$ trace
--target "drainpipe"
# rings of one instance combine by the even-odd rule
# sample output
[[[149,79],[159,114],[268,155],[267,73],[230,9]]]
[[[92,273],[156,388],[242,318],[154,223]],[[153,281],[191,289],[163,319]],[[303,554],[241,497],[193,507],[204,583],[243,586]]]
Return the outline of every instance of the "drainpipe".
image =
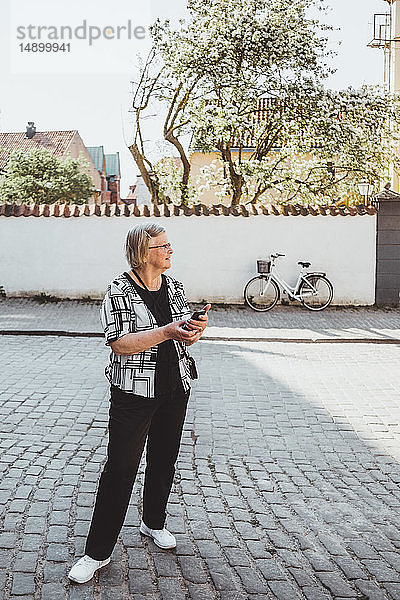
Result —
[[[393,94],[400,94],[400,0],[385,0],[385,2],[390,3],[391,23],[390,62],[390,84],[389,91]],[[400,177],[399,173],[393,171],[392,178],[392,189],[399,193],[400,190]]]
[[[390,91],[393,93],[400,93],[400,0],[392,0],[390,5],[392,26],[391,37],[392,42],[391,45],[391,87]]]

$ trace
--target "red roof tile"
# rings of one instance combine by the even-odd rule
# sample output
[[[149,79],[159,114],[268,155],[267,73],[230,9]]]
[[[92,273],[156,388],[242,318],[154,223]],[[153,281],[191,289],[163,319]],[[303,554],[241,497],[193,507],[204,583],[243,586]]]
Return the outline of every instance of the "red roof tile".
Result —
[[[166,206],[128,205],[104,204],[100,205],[90,204],[75,205],[71,204],[5,204],[0,204],[0,216],[11,217],[26,217],[30,216],[41,217],[87,217],[91,216],[106,217],[160,217],[183,216],[190,217],[215,215],[216,216],[226,216],[247,217],[259,215],[272,216],[277,216],[281,215],[289,217],[296,216],[343,216],[372,215],[376,214],[376,208],[371,205],[367,207],[361,205],[348,207],[326,206],[279,205],[275,206],[251,205],[247,207],[243,205],[229,207],[221,204],[208,206],[203,204],[197,204],[192,207],[173,205]]]
[[[40,148],[50,150],[56,157],[63,157],[67,151],[70,144],[74,136],[78,132],[75,130],[68,130],[66,131],[54,131],[36,132],[33,138],[27,138],[25,132],[0,133],[0,168],[4,168],[8,161],[10,153],[15,150],[22,150],[27,151]]]

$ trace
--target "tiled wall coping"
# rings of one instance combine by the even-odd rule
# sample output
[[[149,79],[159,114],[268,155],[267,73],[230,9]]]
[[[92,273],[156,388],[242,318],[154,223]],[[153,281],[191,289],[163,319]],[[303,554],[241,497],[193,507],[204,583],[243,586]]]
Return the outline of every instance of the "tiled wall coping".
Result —
[[[270,216],[345,216],[376,215],[376,207],[363,205],[353,206],[340,206],[332,205],[328,206],[274,205],[264,206],[242,205],[235,207],[229,207],[221,204],[208,206],[203,204],[197,204],[192,207],[173,205],[148,206],[144,205],[139,207],[132,205],[106,205],[84,204],[80,205],[70,204],[17,204],[0,204],[0,216],[9,217],[61,217],[65,218],[89,216],[108,217],[141,217],[202,216],[226,216],[245,217],[261,215]]]

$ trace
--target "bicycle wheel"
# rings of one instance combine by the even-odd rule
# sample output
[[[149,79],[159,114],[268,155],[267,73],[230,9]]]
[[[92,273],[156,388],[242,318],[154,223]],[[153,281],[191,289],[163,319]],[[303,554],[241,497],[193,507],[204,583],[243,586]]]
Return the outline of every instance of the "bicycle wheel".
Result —
[[[280,296],[280,291],[278,286],[275,281],[264,276],[258,276],[251,279],[246,285],[244,291],[244,297],[245,301],[253,310],[263,312],[272,309],[278,301]]]
[[[301,299],[302,304],[308,309],[314,311],[324,310],[331,302],[333,298],[333,285],[325,276],[309,274],[304,276],[306,281],[303,280],[300,285],[299,294],[302,298]]]

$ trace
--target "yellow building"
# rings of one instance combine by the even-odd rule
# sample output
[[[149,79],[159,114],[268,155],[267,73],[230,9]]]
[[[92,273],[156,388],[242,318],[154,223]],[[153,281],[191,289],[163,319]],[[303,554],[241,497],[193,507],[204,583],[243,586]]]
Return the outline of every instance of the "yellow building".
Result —
[[[216,168],[223,168],[223,163],[218,152],[203,153],[198,151],[194,151],[190,153],[191,175],[194,181],[197,181],[200,175],[202,167],[209,167],[213,162],[216,166]],[[215,190],[205,190],[201,195],[200,200],[201,203],[208,205],[219,203],[220,201],[216,199]],[[249,157],[254,150],[250,148],[248,149],[242,149],[242,159],[245,159]],[[222,198],[221,203],[230,205],[231,201],[231,196],[226,196],[224,200]],[[238,158],[238,150],[232,149],[232,157],[235,162]]]
[[[209,167],[213,162],[218,170],[224,168],[220,153],[217,150],[206,153],[196,150],[195,143],[191,150],[189,158],[191,167],[191,175],[194,181],[198,181],[203,167]],[[252,122],[256,125],[267,121],[269,112],[273,104],[275,105],[278,101],[273,98],[265,98],[258,99],[258,104],[252,116]],[[227,196],[221,200],[216,198],[215,193],[216,189],[206,190],[201,194],[200,202],[208,205],[221,202],[228,205],[231,205],[231,197]],[[250,159],[255,149],[255,139],[250,134],[246,141],[248,145],[240,147],[240,156],[241,160]],[[236,161],[239,157],[239,147],[234,145],[231,148],[232,161]]]

